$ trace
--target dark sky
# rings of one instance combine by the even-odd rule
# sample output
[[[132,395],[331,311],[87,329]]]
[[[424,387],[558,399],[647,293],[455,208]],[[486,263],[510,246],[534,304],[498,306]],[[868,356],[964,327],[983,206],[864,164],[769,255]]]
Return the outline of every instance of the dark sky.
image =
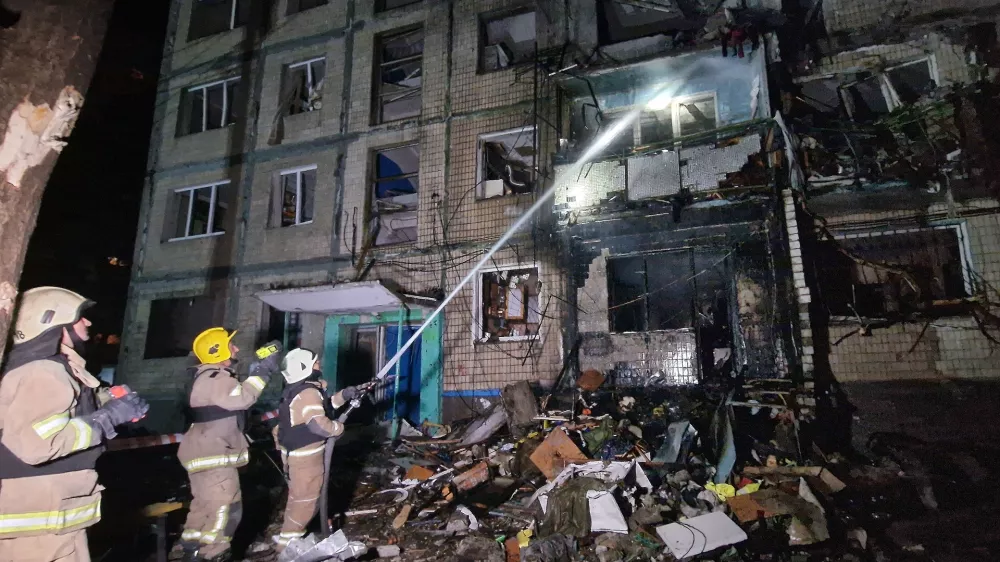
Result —
[[[21,291],[43,285],[58,285],[76,291],[99,303],[88,316],[95,324],[95,331],[120,335],[125,306],[140,203],[144,182],[158,75],[162,53],[169,0],[117,0],[93,82],[88,89],[85,104],[69,143],[60,156],[45,192],[36,229],[30,241],[21,282]],[[127,267],[111,265],[108,258],[124,259]]]

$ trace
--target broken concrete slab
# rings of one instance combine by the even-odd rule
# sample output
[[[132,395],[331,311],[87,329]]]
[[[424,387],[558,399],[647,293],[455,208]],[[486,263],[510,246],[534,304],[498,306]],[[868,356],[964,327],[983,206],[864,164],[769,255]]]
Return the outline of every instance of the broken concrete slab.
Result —
[[[505,386],[501,392],[501,402],[507,414],[508,425],[512,435],[516,438],[522,438],[537,425],[535,419],[539,414],[537,401],[527,380]]]

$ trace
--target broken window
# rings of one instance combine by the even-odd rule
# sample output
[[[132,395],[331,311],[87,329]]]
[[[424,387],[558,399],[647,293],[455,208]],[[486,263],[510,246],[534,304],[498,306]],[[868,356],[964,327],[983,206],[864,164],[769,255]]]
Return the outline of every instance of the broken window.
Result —
[[[328,0],[288,0],[287,10],[286,15],[290,15],[328,4]]]
[[[914,103],[937,87],[932,72],[931,60],[926,58],[887,68],[883,72],[867,76],[844,86],[844,97],[850,116],[857,121],[871,120],[905,105]]]
[[[144,359],[155,359],[179,357],[186,357],[190,355],[192,342],[205,329],[224,324],[225,300],[206,296],[189,297],[154,300],[150,304],[150,308],[144,354]]]
[[[536,12],[525,12],[482,21],[481,32],[480,67],[482,71],[490,71],[502,69],[531,60],[534,54],[536,34],[535,25]]]
[[[478,337],[479,341],[506,341],[530,338],[538,335],[542,315],[540,307],[540,284],[537,267],[531,268],[512,268],[482,273],[480,286],[481,318]]]
[[[535,155],[535,128],[529,127],[512,131],[482,135],[479,139],[479,182],[477,186],[477,198],[483,199],[513,194],[529,193],[534,189],[533,159]]]
[[[232,78],[189,88],[184,93],[181,103],[179,129],[180,134],[192,134],[220,128],[233,124],[239,117],[239,102],[237,98],[239,91],[239,78]]]
[[[598,0],[598,31],[600,43],[605,45],[668,32],[672,34],[677,28],[670,25],[671,22],[689,25],[684,20],[684,15],[674,0]]]
[[[611,143],[611,152],[619,152],[633,147],[658,143],[682,136],[694,135],[711,131],[718,127],[715,96],[714,92],[650,102],[647,106],[649,109],[642,111],[631,127]],[[622,118],[630,112],[631,108],[626,107],[605,111],[601,131],[611,127],[616,119]]]
[[[312,222],[315,193],[317,167],[313,165],[280,172],[272,193],[272,203],[271,226],[284,227],[305,224]]]
[[[371,197],[371,209],[370,234],[378,246],[392,244],[414,242],[417,237],[417,213],[419,182],[419,145],[409,145],[377,151],[374,156],[374,180]]]
[[[249,13],[252,0],[195,0],[192,7],[191,18],[188,33],[188,41],[194,40],[234,29],[246,24],[249,18]]]
[[[844,90],[852,117],[857,120],[871,120],[890,111],[890,107],[879,76],[872,76],[845,86]]]
[[[166,231],[174,234],[170,240],[176,240],[223,234],[229,198],[228,197],[229,181],[208,185],[177,189],[174,193],[174,211],[172,215],[174,222],[171,229],[169,224]]]
[[[287,69],[285,87],[285,92],[283,96],[288,116],[315,110],[322,109],[322,93],[325,75],[325,58],[321,57],[307,61],[290,65]]]
[[[962,229],[956,225],[938,227],[904,229],[885,232],[867,232],[838,235],[837,243],[854,258],[837,251],[836,247],[828,248],[828,253],[818,260],[824,300],[833,315],[844,316],[883,317],[906,312],[928,304],[967,297],[971,292],[968,257],[962,242]]]
[[[375,92],[375,123],[383,123],[417,116],[421,113],[423,30],[418,28],[400,33],[380,37],[376,44],[377,76]]]
[[[703,326],[716,320],[720,311],[725,311],[727,280],[725,269],[725,255],[680,250],[646,255],[608,259],[609,298],[608,303],[611,331],[616,333],[673,330]]]
[[[932,76],[930,62],[927,58],[887,69],[886,73],[900,103],[911,104],[915,102],[922,96],[933,90],[936,84]]]
[[[382,12],[402,7],[420,2],[422,0],[376,0],[375,5],[375,13]]]

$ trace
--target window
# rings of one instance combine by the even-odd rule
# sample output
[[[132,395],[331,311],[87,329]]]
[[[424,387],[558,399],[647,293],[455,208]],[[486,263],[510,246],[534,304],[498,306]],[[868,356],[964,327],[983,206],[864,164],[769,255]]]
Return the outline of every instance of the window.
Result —
[[[192,134],[220,128],[233,124],[239,117],[239,101],[237,97],[239,90],[239,78],[232,78],[225,80],[189,88],[184,93],[180,114],[181,118],[179,125],[181,134]]]
[[[144,355],[144,359],[154,359],[178,357],[186,357],[192,353],[192,343],[198,334],[209,328],[223,324],[225,308],[225,299],[219,299],[208,296],[163,299],[151,301]]]
[[[870,120],[917,101],[936,87],[933,69],[933,58],[924,58],[888,68],[882,73],[864,76],[856,81],[844,85],[843,90],[844,99],[850,116],[857,120]]]
[[[882,317],[907,312],[940,301],[945,301],[967,297],[972,293],[969,253],[964,242],[964,228],[955,225],[901,229],[882,232],[867,232],[836,235],[838,244],[860,260],[854,260],[830,246],[817,262],[820,268],[819,278],[822,282],[823,297],[832,315],[845,316]]]
[[[284,349],[288,350],[301,346],[301,340],[302,326],[300,313],[285,312],[264,304],[267,314],[267,337],[262,341],[277,341],[282,342]]]
[[[169,240],[176,240],[223,234],[228,202],[229,181],[213,184],[179,189],[175,191],[174,197],[173,230],[174,236]]]
[[[189,42],[197,39],[235,29],[247,23],[252,0],[195,0],[192,9],[188,37]]]
[[[418,116],[421,111],[423,33],[422,29],[416,29],[397,34],[380,37],[377,41],[376,58],[378,62],[375,95],[375,123],[383,123]]]
[[[632,126],[630,138],[627,131],[612,143],[611,152],[626,150],[633,147],[668,141],[675,138],[709,132],[718,127],[715,93],[705,93],[696,95],[652,101],[647,105],[650,109],[642,112]],[[614,121],[628,114],[631,108],[617,108],[605,112],[601,129],[605,130],[613,125]]]
[[[375,12],[378,13],[414,4],[419,2],[422,0],[375,0]]]
[[[325,58],[318,58],[288,66],[286,75],[285,92],[283,96],[284,104],[288,107],[287,114],[290,115],[322,109],[322,93],[325,74]]]
[[[505,68],[528,61],[534,56],[536,35],[535,24],[535,12],[527,12],[484,21],[482,25],[480,57],[480,67],[482,71],[491,71]]]
[[[477,198],[483,199],[513,194],[530,193],[534,187],[533,161],[535,154],[535,131],[533,127],[529,127],[512,131],[479,136],[478,158]]]
[[[288,3],[286,15],[290,15],[328,4],[328,0],[288,0]]]
[[[273,187],[272,198],[271,226],[278,227],[285,227],[310,223],[313,218],[313,212],[317,167],[313,165],[279,172],[277,184]]]
[[[616,333],[673,330],[695,327],[695,318],[712,317],[717,310],[726,310],[727,279],[725,255],[681,250],[647,255],[608,259],[607,265],[609,290],[608,306],[611,331]]]
[[[370,235],[374,237],[375,245],[383,245],[412,242],[416,241],[417,233],[417,212],[419,181],[419,148],[417,144],[377,151],[374,155],[374,179],[371,197],[371,208]]]
[[[540,292],[541,286],[537,267],[524,268],[513,267],[480,274],[478,307],[479,319],[476,337],[480,341],[507,341],[527,339],[538,336],[542,315],[540,307]]]
[[[665,33],[687,28],[688,24],[683,13],[675,2],[668,0],[647,0],[643,2],[620,0],[598,0],[598,34],[600,43],[605,45],[639,38],[650,35]],[[671,26],[671,22],[677,22],[679,26]]]

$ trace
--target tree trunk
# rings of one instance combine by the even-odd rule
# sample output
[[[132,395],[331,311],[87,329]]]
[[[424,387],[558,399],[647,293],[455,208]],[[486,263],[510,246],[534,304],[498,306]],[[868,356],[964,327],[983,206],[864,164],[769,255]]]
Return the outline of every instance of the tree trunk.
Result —
[[[97,64],[113,5],[113,0],[0,0],[0,358],[6,348],[19,280],[29,239],[34,229],[44,189],[59,153],[69,137]],[[88,232],[66,233],[65,244],[84,243]]]

